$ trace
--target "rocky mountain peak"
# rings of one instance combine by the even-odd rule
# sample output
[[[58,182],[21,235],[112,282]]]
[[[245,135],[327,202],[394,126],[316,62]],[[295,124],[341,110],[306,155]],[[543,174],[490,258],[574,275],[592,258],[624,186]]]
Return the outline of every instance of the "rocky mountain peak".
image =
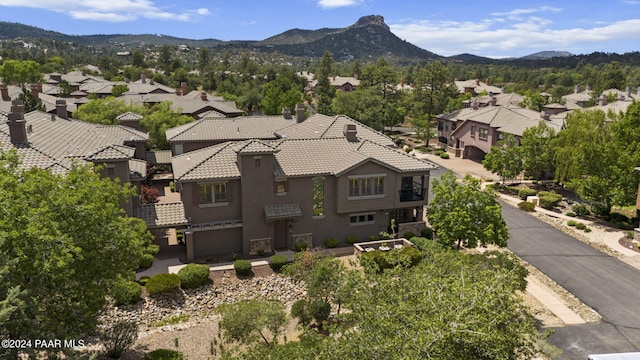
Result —
[[[371,26],[378,26],[382,27],[388,31],[390,31],[390,29],[388,25],[384,22],[384,20],[383,16],[377,15],[371,15],[367,16],[364,16],[359,19],[356,23],[351,26],[351,28],[361,28]]]

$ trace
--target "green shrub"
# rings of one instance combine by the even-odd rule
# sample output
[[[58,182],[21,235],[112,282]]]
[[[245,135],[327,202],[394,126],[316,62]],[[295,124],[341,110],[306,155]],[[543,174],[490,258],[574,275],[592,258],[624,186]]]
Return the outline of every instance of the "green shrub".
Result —
[[[635,233],[630,231],[631,232],[627,232],[626,234],[626,237],[629,239],[634,239],[635,237]]]
[[[539,198],[540,206],[541,206],[546,209],[550,209],[558,205],[558,203],[562,200],[562,196],[559,194],[554,193],[550,192],[544,192],[545,193],[547,194],[540,196],[540,193],[543,193],[542,191],[538,194]]]
[[[276,254],[272,256],[271,256],[269,260],[269,264],[272,269],[277,272],[279,272],[282,268],[282,267],[288,263],[288,260],[286,256],[281,254]]]
[[[584,230],[585,233],[588,233],[592,231],[590,228],[586,227]]]
[[[578,224],[577,221],[573,220],[568,220],[567,223],[568,226],[574,227]]]
[[[181,229],[177,229],[176,232],[176,240],[181,243],[184,239],[184,234],[182,230]]]
[[[138,302],[141,298],[141,285],[134,281],[129,280],[122,278],[118,278],[114,284],[111,290],[111,295],[115,301],[116,305],[125,305],[134,304]]]
[[[487,178],[483,180],[485,181],[484,182],[490,183],[494,181],[495,180],[491,178]]]
[[[263,249],[258,249],[256,252],[257,255],[261,257],[263,257],[265,254],[265,250]]]
[[[180,277],[181,287],[185,289],[195,288],[206,284],[209,280],[210,271],[209,266],[202,264],[189,264],[179,270],[177,275]]]
[[[413,232],[409,231],[408,231],[404,233],[403,236],[406,239],[410,239],[416,236]]]
[[[430,238],[422,237],[415,237],[411,239],[410,238],[410,242],[414,244],[419,250],[424,250],[422,251],[433,249],[443,249],[444,245]]]
[[[242,276],[247,276],[251,274],[251,270],[252,266],[251,262],[248,260],[237,260],[233,263],[236,274]]]
[[[519,210],[520,209],[524,211],[531,212],[535,211],[535,206],[533,203],[525,201],[521,201],[523,202],[518,203]]]
[[[296,252],[300,252],[306,250],[307,250],[308,246],[307,243],[306,243],[302,241],[299,241],[294,244],[294,249]]]
[[[329,248],[333,248],[337,247],[339,243],[337,242],[339,241],[334,238],[329,238],[324,241],[324,243],[325,247]]]
[[[377,272],[381,272],[385,269],[389,268],[390,266],[387,259],[381,251],[376,250],[376,251],[367,252],[360,254],[360,261],[365,269],[370,268]]]
[[[494,191],[496,188],[496,184],[487,184],[485,187],[485,189],[488,189],[490,191]]]
[[[183,360],[183,354],[178,351],[167,349],[158,349],[148,353],[144,356],[144,360]]]
[[[523,187],[525,188],[520,188],[518,191],[518,196],[523,200],[527,200],[527,197],[530,196],[535,196],[537,192],[535,191],[537,190],[529,188],[527,187]]]
[[[320,300],[319,301],[315,301],[308,304],[309,314],[315,319],[318,324],[320,324],[328,319],[330,314],[331,306],[329,302]]]
[[[346,243],[351,244],[351,245],[357,242],[358,242],[358,237],[354,235],[350,235],[345,238]]]
[[[146,291],[151,295],[172,292],[180,288],[180,277],[175,274],[169,274],[165,273],[155,275],[150,278],[146,285]]]
[[[175,192],[175,183],[172,181],[169,182],[169,187],[171,192]]]
[[[139,260],[138,267],[140,269],[145,269],[151,267],[155,258],[152,254],[143,254]]]
[[[448,153],[444,152],[439,155],[441,157],[439,158],[445,159],[449,159],[449,157],[450,157]]]
[[[190,316],[186,314],[178,314],[180,315],[175,315],[164,318],[158,321],[153,322],[152,325],[154,327],[161,327],[169,325],[174,325],[182,322],[186,322],[189,320]]]
[[[610,209],[605,206],[601,204],[594,204],[592,205],[591,206],[591,212],[592,212],[598,216],[604,217],[606,216],[610,216]]]
[[[590,215],[590,211],[587,206],[586,206],[582,204],[574,204],[572,207],[572,212],[573,212],[578,216],[585,216]]]
[[[572,217],[576,217],[577,215],[573,212],[568,212],[567,211],[566,216]]]
[[[385,269],[393,268],[397,266],[411,267],[416,265],[424,258],[424,253],[416,248],[411,246],[405,246],[402,248],[383,252],[379,250],[363,253],[360,257],[361,264],[366,268],[372,268],[377,272],[381,272]],[[423,246],[428,246],[425,241]],[[422,239],[414,237],[413,239]]]
[[[100,332],[100,338],[107,352],[107,356],[111,358],[120,358],[126,349],[132,346],[138,338],[138,327],[137,323],[133,321],[119,320],[116,323]]]
[[[437,148],[434,150],[434,154],[438,156],[442,155],[441,154],[445,152],[445,150],[441,148]]]
[[[538,183],[538,180],[535,179],[531,181],[533,183],[531,184],[535,184],[534,185]]]
[[[421,237],[429,239],[432,239],[433,237],[433,229],[429,227],[426,228],[421,230]]]
[[[143,286],[146,286],[147,283],[150,278],[149,276],[142,276],[138,281],[139,284]]]
[[[376,241],[380,240],[380,237],[377,235],[372,235],[369,237],[369,241]]]
[[[582,223],[578,223],[575,225],[576,229],[582,230],[585,230],[587,228],[586,224]]]
[[[312,315],[310,313],[307,304],[307,300],[301,299],[293,303],[291,307],[291,316],[294,318],[298,318],[300,322],[303,326],[309,325],[312,319]]]

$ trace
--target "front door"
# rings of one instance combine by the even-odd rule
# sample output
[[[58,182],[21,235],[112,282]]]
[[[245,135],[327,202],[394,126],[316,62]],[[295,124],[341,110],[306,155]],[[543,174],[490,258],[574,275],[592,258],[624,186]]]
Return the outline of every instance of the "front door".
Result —
[[[274,247],[276,250],[285,249],[287,248],[288,238],[288,220],[279,220],[274,222]]]

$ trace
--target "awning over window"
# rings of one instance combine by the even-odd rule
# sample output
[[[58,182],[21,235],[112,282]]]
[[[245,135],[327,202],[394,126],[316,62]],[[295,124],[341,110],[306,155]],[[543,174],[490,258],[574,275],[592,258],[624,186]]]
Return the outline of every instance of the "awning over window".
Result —
[[[297,202],[292,204],[270,205],[265,206],[265,216],[267,221],[279,220],[280,219],[285,219],[302,216],[302,212]]]

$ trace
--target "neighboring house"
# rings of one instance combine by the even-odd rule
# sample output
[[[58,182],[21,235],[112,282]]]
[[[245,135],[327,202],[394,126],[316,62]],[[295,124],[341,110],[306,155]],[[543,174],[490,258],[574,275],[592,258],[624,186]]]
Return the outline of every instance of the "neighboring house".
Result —
[[[148,134],[120,125],[112,126],[98,125],[70,119],[63,110],[67,105],[60,99],[58,105],[62,115],[51,114],[38,111],[24,113],[24,107],[19,100],[13,100],[10,112],[5,115],[0,114],[5,120],[0,121],[0,146],[3,150],[16,149],[22,157],[22,168],[38,167],[51,170],[56,173],[65,173],[71,168],[74,162],[100,164],[105,166],[100,170],[103,177],[118,178],[124,183],[130,182],[139,187],[146,176],[146,161],[144,161],[144,148],[148,138]],[[133,214],[133,207],[137,205],[138,199],[136,198],[122,205],[129,215]]]
[[[236,117],[245,114],[243,110],[237,108],[234,102],[225,100],[220,97],[210,95],[205,92],[196,91],[196,92],[185,93],[185,95],[173,93],[157,93],[139,94],[128,92],[117,98],[123,100],[129,104],[134,105],[141,104],[150,107],[161,102],[166,101],[171,102],[171,107],[172,111],[198,119],[204,114],[213,111],[226,117]],[[186,83],[184,89],[186,92]]]
[[[585,91],[580,91],[580,87],[577,85],[575,85],[573,93],[566,95],[562,97],[566,105],[569,110],[581,109],[587,107],[589,102],[591,101],[592,96],[592,92],[589,85],[587,85]]]
[[[463,101],[463,107],[473,107],[475,102],[478,107],[495,106],[506,106],[510,105],[519,106],[525,97],[516,93],[499,93],[499,94],[479,96]]]
[[[348,235],[363,240],[389,230],[390,220],[394,219],[398,223],[423,222],[423,206],[427,204],[430,171],[438,167],[433,163],[413,157],[384,145],[360,137],[356,124],[346,124],[340,137],[322,137],[311,139],[250,140],[222,143],[173,157],[172,163],[176,188],[180,193],[188,225],[185,234],[188,259],[223,253],[238,252],[254,254],[261,249],[267,252],[290,248],[300,240],[311,247],[320,246],[328,237],[343,241]]]
[[[558,132],[562,126],[563,122],[562,117],[556,116],[552,107],[541,113],[516,106],[509,105],[507,106],[490,106],[484,107],[474,106],[470,108],[465,108],[446,114],[438,115],[438,141],[440,146],[458,157],[480,160],[491,150],[491,146],[495,145],[498,140],[502,139],[505,133],[514,135],[518,142],[525,129],[538,125],[542,119]]]
[[[355,125],[360,137],[388,146],[395,146],[391,139],[385,135],[362,124],[346,116],[328,116],[320,114],[315,114],[305,119],[304,106],[298,105],[294,114],[285,108],[282,115],[264,116],[244,116],[232,118],[208,117],[167,130],[166,135],[167,140],[171,145],[172,155],[177,155],[229,141],[238,141],[252,139],[272,140],[281,139],[309,139],[342,136],[344,125],[351,124]]]
[[[488,78],[486,82],[482,82],[478,79],[468,80],[461,81],[456,79],[454,82],[457,88],[459,93],[469,93],[473,96],[477,96],[484,92],[489,95],[493,95],[503,93],[505,89],[493,86],[488,84]]]
[[[330,84],[338,90],[345,92],[353,91],[359,86],[360,82],[357,75],[351,77],[333,76],[330,80]]]

